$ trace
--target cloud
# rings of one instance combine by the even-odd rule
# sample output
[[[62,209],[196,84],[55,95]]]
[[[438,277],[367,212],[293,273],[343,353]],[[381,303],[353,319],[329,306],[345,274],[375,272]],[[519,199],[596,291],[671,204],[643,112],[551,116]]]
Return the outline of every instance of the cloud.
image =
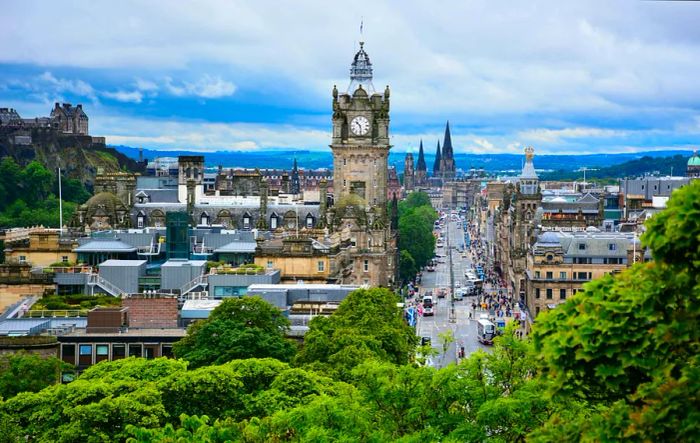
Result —
[[[600,150],[673,146],[697,137],[697,105],[700,95],[696,77],[700,69],[700,10],[694,2],[632,2],[535,0],[520,4],[447,0],[438,8],[428,2],[405,2],[399,9],[393,1],[357,0],[355,10],[373,10],[364,21],[366,48],[374,64],[375,86],[391,85],[393,130],[409,146],[417,146],[419,134],[441,132],[432,128],[447,119],[466,129],[454,133],[463,139],[456,150],[513,150],[518,142],[554,150]],[[348,83],[348,67],[355,51],[360,13],[341,13],[333,3],[320,0],[301,0],[291,10],[273,2],[210,0],[194,3],[173,3],[166,0],[143,2],[101,2],[96,5],[70,0],[40,3],[7,1],[0,18],[4,39],[14,43],[0,46],[0,69],[6,79],[11,69],[22,82],[43,71],[51,70],[41,85],[0,87],[0,101],[4,103],[24,97],[40,102],[73,95],[98,102],[99,97],[111,98],[100,104],[105,114],[140,115],[154,120],[166,114],[182,121],[196,115],[211,123],[243,118],[281,125],[327,130],[330,98],[333,83],[343,90]],[[164,96],[179,97],[187,106],[175,106]],[[259,108],[274,108],[276,113],[263,114]]]
[[[88,98],[95,102],[97,101],[97,95],[95,89],[87,82],[78,79],[74,80],[55,77],[51,72],[47,71],[37,77],[38,83],[33,85],[33,89],[42,92],[41,89],[48,89],[57,94],[68,93]]]
[[[142,92],[137,90],[135,91],[123,91],[119,90],[114,92],[103,92],[102,95],[108,98],[116,100],[120,102],[131,103],[141,103],[143,96]]]
[[[214,123],[199,121],[184,121],[144,119],[120,116],[91,115],[91,133],[107,136],[108,144],[121,144],[159,149],[189,149],[205,151],[226,150],[254,150],[274,148],[317,149],[328,148],[330,133],[318,129],[281,124],[221,123]]]
[[[474,143],[475,143],[479,146],[487,150],[490,150],[494,148],[494,144],[485,139],[481,139],[477,138],[478,139],[474,139]]]
[[[204,98],[218,98],[230,96],[234,94],[236,90],[236,86],[232,83],[224,80],[220,77],[214,77],[205,75],[195,82],[189,82],[185,81],[177,84],[170,77],[166,77],[165,82],[166,89],[172,94],[176,96],[194,96]]]
[[[139,91],[148,92],[153,92],[158,90],[159,89],[158,85],[154,82],[149,80],[145,80],[140,78],[136,78],[135,82],[135,86]]]
[[[586,127],[577,127],[575,128],[551,129],[531,129],[519,132],[517,136],[521,138],[532,142],[553,143],[562,141],[564,139],[622,137],[628,134],[629,131],[607,129]]]

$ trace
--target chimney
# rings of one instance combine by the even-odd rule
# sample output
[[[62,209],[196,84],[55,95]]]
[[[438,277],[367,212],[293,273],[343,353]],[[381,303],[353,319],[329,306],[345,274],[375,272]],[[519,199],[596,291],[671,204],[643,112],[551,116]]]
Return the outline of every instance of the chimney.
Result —
[[[82,104],[78,104],[77,107],[77,108],[82,110]]]
[[[59,109],[60,107],[60,106],[59,102],[55,102],[55,109]]]

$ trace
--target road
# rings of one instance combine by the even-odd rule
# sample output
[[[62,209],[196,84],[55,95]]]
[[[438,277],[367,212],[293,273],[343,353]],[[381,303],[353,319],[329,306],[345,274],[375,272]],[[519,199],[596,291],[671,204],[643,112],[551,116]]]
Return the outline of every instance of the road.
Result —
[[[440,299],[434,298],[437,302],[434,316],[419,318],[417,324],[417,335],[421,337],[430,337],[432,346],[440,353],[433,360],[433,366],[440,367],[457,361],[457,346],[463,347],[467,356],[479,349],[490,349],[490,347],[483,345],[477,341],[477,328],[475,319],[470,320],[471,304],[475,297],[465,297],[463,301],[454,301],[455,315],[454,322],[450,322],[450,312],[451,304],[450,297]],[[464,232],[461,228],[461,222],[448,221],[443,228],[449,237],[449,242],[445,242],[445,247],[437,249],[437,253],[443,255],[452,254],[452,266],[455,283],[463,278],[465,268],[471,266],[471,259],[463,258],[457,249],[464,246]],[[421,294],[430,290],[436,295],[436,288],[450,288],[450,276],[449,257],[445,257],[444,263],[439,263],[435,272],[424,272],[421,284]],[[439,335],[449,330],[453,332],[455,339],[444,354]],[[478,318],[478,310],[477,313],[474,317]],[[448,243],[452,248],[447,248]]]

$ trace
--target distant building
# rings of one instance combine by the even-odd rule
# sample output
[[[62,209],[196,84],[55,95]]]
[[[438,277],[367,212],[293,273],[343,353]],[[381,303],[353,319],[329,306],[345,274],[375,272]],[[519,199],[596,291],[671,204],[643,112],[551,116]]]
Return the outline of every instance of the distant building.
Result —
[[[547,232],[538,236],[536,242],[528,251],[526,281],[527,305],[533,317],[546,310],[553,308],[581,290],[583,285],[593,279],[599,278],[606,274],[620,272],[635,261],[646,261],[650,259],[649,252],[642,249],[641,245],[633,233],[602,232],[595,228],[590,227],[581,232]]]
[[[700,157],[698,154],[697,149],[688,161],[687,165],[686,176],[689,178],[700,178]]]
[[[620,182],[620,205],[623,212],[623,219],[635,218],[637,214],[649,209],[663,209],[668,199],[674,190],[686,185],[690,182],[691,177],[646,177],[635,179],[622,179]]]
[[[61,105],[55,102],[55,106],[50,115],[52,126],[56,128],[63,134],[88,135],[88,117],[84,111],[81,103],[74,107],[69,103],[64,103]]]
[[[414,187],[425,187],[428,185],[427,174],[427,169],[424,154],[423,144],[421,139],[420,144],[418,158],[415,169]]]
[[[413,190],[414,186],[415,175],[414,170],[414,162],[412,153],[408,152],[406,155],[404,161],[404,175],[403,173],[404,181],[404,188],[406,192]]]

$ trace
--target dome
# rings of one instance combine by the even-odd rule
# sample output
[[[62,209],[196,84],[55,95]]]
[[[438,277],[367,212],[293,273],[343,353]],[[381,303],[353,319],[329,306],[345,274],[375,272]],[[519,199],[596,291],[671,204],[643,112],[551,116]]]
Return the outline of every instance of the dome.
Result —
[[[96,194],[86,201],[85,206],[89,208],[100,206],[104,206],[106,208],[115,209],[120,206],[124,206],[116,195],[110,192],[101,192]]]
[[[695,151],[688,161],[687,166],[699,166],[700,168],[700,155],[699,157],[697,151]]]
[[[538,243],[543,244],[557,244],[557,246],[560,242],[559,239],[559,235],[555,232],[549,231],[539,236],[538,241]]]

